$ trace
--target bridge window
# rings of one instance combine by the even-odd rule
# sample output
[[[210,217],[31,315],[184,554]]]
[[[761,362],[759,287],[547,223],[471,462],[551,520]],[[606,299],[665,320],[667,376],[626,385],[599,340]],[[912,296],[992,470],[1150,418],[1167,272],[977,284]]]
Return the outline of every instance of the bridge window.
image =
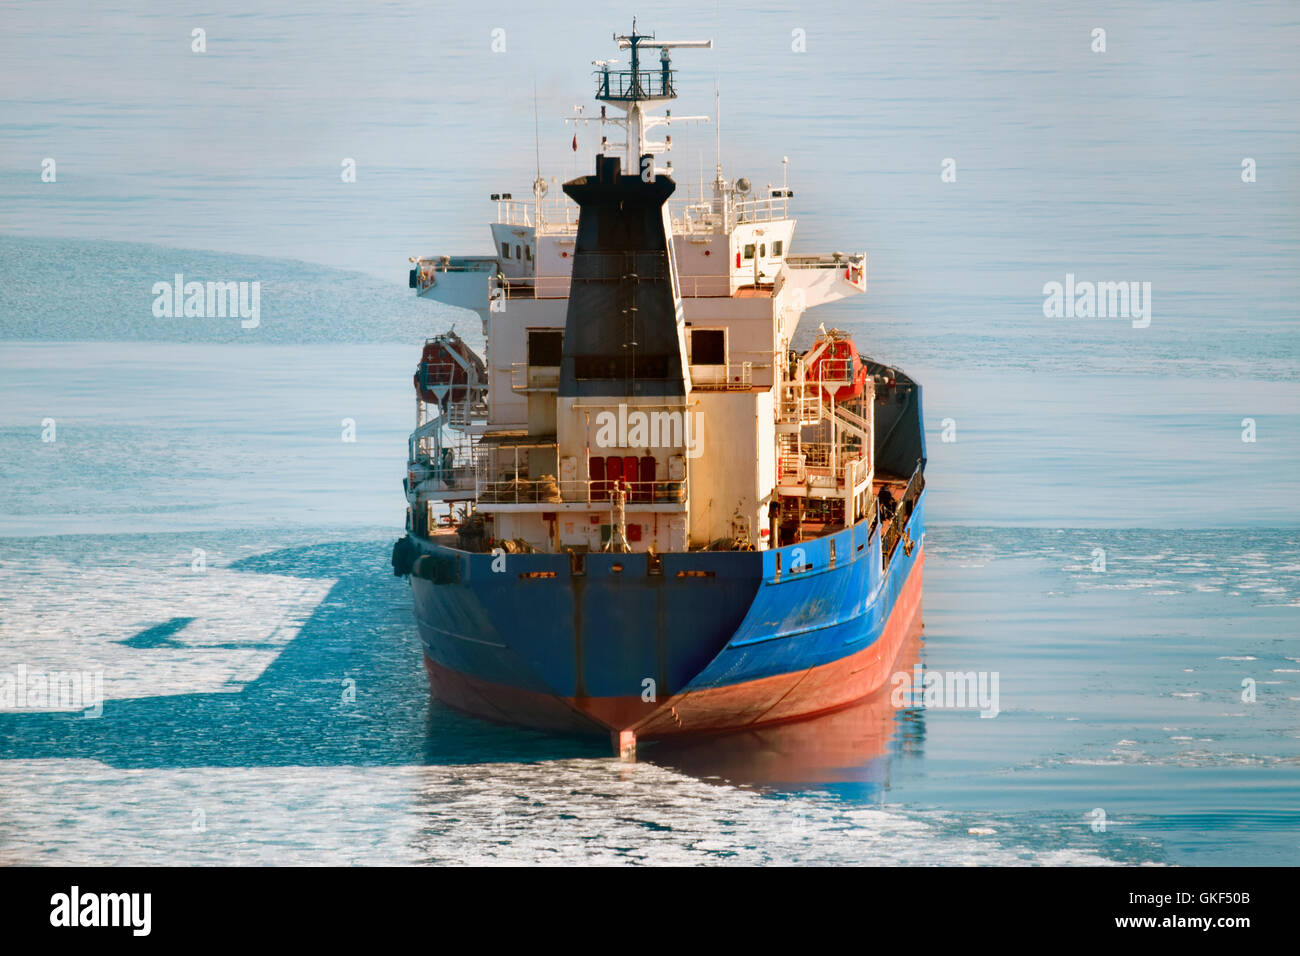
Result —
[[[670,356],[636,355],[634,359],[624,355],[617,356],[599,355],[579,355],[574,357],[574,373],[576,379],[597,380],[617,380],[622,379],[661,380],[669,378]]]
[[[776,240],[773,244],[773,251],[772,253],[774,257],[780,257],[783,253],[783,240]]]
[[[755,244],[746,244],[744,247],[744,251],[743,258],[746,260],[751,260],[754,258],[755,250]]]
[[[726,353],[725,330],[692,329],[691,334],[691,363],[698,365],[726,365]]]
[[[511,258],[510,251],[510,244],[504,241],[501,245],[503,258],[507,260]]]
[[[759,248],[759,257],[762,258],[766,257],[766,244],[761,244]]]
[[[527,334],[527,358],[529,366],[560,366],[563,350],[563,330],[553,329],[528,329]]]

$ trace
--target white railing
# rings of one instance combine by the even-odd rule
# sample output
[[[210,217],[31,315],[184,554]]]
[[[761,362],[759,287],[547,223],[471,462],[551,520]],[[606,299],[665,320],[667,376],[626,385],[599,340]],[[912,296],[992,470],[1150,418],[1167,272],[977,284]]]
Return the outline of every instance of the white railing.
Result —
[[[749,390],[753,384],[753,363],[747,361],[722,365],[699,364],[690,366],[692,387],[707,390]]]
[[[422,257],[416,260],[417,278],[417,289],[424,291],[436,284],[437,274],[489,272],[494,273],[498,270],[497,259],[489,257],[461,257],[440,256],[436,257]]]
[[[729,270],[718,274],[700,275],[678,275],[678,283],[680,294],[683,298],[728,297],[732,296],[733,286]]]
[[[799,454],[781,454],[778,460],[778,485],[802,484],[806,476],[804,455]]]
[[[561,276],[533,276],[509,278],[505,284],[505,299],[548,299],[567,298],[570,292],[571,275]]]
[[[525,276],[508,278],[505,283],[505,299],[547,299],[566,298],[570,295],[572,279],[571,275],[555,276]],[[680,295],[685,298],[727,298],[733,295],[733,285],[752,285],[752,275],[738,276],[734,284],[729,270],[720,273],[701,275],[681,275],[677,276]]]
[[[679,183],[675,200],[668,202],[674,235],[726,234],[738,223],[789,219],[789,197],[780,189],[781,195],[764,197],[752,196],[741,197],[729,190],[720,196],[714,194],[712,184],[705,184],[703,188],[689,183]]]
[[[477,491],[477,472],[473,466],[455,466],[450,468],[414,463],[409,466],[408,475],[408,491],[413,493],[418,491],[422,497],[436,499],[444,496],[453,495],[460,497]]]
[[[851,255],[839,254],[790,254],[785,257],[785,261],[790,269],[830,269],[865,268],[865,256],[858,254]]]
[[[784,485],[801,484],[809,480],[821,480],[819,484],[840,484],[851,480],[851,470],[861,470],[867,459],[860,450],[847,448],[830,442],[800,442],[798,453],[787,452],[780,455],[778,459],[780,473],[778,483]]]
[[[721,234],[725,232],[726,224],[725,214],[716,199],[692,202],[670,203],[670,217],[671,227],[674,235],[698,235]]]
[[[614,481],[586,480],[560,481],[545,476],[536,480],[523,479],[492,481],[478,481],[477,494],[479,504],[584,504],[599,507],[610,506]],[[687,497],[686,481],[637,481],[629,482],[620,480],[619,484],[626,493],[627,507],[634,508],[638,505],[684,505]]]
[[[784,424],[814,424],[823,418],[823,394],[821,388],[808,388],[801,382],[785,381],[782,385],[782,394],[777,413],[777,422]]]
[[[461,429],[477,424],[486,423],[489,411],[487,402],[466,400],[468,401],[448,403],[446,417],[447,424],[451,427]]]
[[[516,362],[511,364],[511,389],[517,392],[534,391],[552,391],[558,388],[560,370],[558,366],[545,366],[531,365],[526,362]]]
[[[759,221],[768,221],[788,218],[788,199],[784,197],[770,197],[737,201],[733,203],[734,221],[739,223]]]
[[[823,356],[817,362],[817,374],[815,379],[807,379],[808,385],[817,385],[828,384],[838,386],[852,383],[853,377],[852,359]]]
[[[539,234],[572,233],[576,231],[579,207],[562,193],[554,199],[542,199],[540,207],[536,199],[498,199],[496,224],[526,227],[536,227]]]
[[[787,486],[804,484],[811,480],[823,486],[845,485],[856,480],[857,475],[864,473],[866,459],[857,452],[836,451],[829,443],[802,443],[802,453],[785,453],[778,456],[778,485]]]
[[[840,417],[844,424],[868,437],[870,436],[871,428],[870,422],[846,406],[840,405],[835,405],[835,414]]]
[[[694,196],[667,203],[673,235],[703,235],[724,234],[739,223],[773,221],[789,218],[789,199],[783,196],[764,198],[735,199],[729,194],[721,198],[713,197],[706,188],[704,199]],[[539,217],[538,203],[533,199],[502,199],[497,201],[496,224],[536,229],[539,234],[575,234],[580,208],[564,195],[554,199],[542,199]]]

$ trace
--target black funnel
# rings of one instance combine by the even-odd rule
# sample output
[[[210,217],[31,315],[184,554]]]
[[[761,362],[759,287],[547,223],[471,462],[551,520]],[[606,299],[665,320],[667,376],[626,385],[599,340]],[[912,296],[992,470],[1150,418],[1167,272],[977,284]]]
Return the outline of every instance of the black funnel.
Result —
[[[578,203],[580,209],[558,396],[685,396],[685,382],[663,209],[676,184],[663,175],[646,182],[640,175],[623,175],[619,158],[598,155],[595,174],[565,183],[564,191]]]

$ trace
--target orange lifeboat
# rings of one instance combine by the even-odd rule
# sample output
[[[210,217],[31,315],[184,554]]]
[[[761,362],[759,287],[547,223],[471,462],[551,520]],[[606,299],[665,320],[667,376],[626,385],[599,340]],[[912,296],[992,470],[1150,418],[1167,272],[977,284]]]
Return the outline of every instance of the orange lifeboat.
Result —
[[[827,335],[828,340],[823,351],[809,366],[807,373],[807,381],[814,385],[820,382],[826,399],[840,403],[864,395],[868,371],[851,339],[832,331]]]
[[[480,357],[454,332],[448,332],[426,342],[414,378],[414,385],[422,400],[428,403],[437,403],[445,407],[448,402],[457,403],[480,398],[480,393],[486,390],[486,366]]]

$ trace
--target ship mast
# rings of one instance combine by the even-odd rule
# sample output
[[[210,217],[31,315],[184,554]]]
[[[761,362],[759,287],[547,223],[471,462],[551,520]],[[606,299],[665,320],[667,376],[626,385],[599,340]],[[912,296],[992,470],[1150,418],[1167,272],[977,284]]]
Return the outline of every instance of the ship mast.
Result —
[[[634,17],[631,34],[613,36],[619,47],[630,51],[630,70],[611,70],[612,61],[598,61],[596,99],[622,109],[627,117],[622,122],[627,128],[625,161],[627,168],[644,174],[643,157],[666,152],[671,147],[669,142],[661,143],[648,140],[647,133],[656,126],[669,124],[672,120],[670,111],[664,117],[647,113],[645,105],[675,99],[677,95],[669,50],[676,48],[712,49],[712,40],[696,41],[658,41],[653,34],[638,34]],[[643,68],[642,55],[646,47],[659,49],[659,70]],[[707,120],[707,117],[679,117],[678,121]],[[653,174],[668,173],[668,169],[655,168]]]

